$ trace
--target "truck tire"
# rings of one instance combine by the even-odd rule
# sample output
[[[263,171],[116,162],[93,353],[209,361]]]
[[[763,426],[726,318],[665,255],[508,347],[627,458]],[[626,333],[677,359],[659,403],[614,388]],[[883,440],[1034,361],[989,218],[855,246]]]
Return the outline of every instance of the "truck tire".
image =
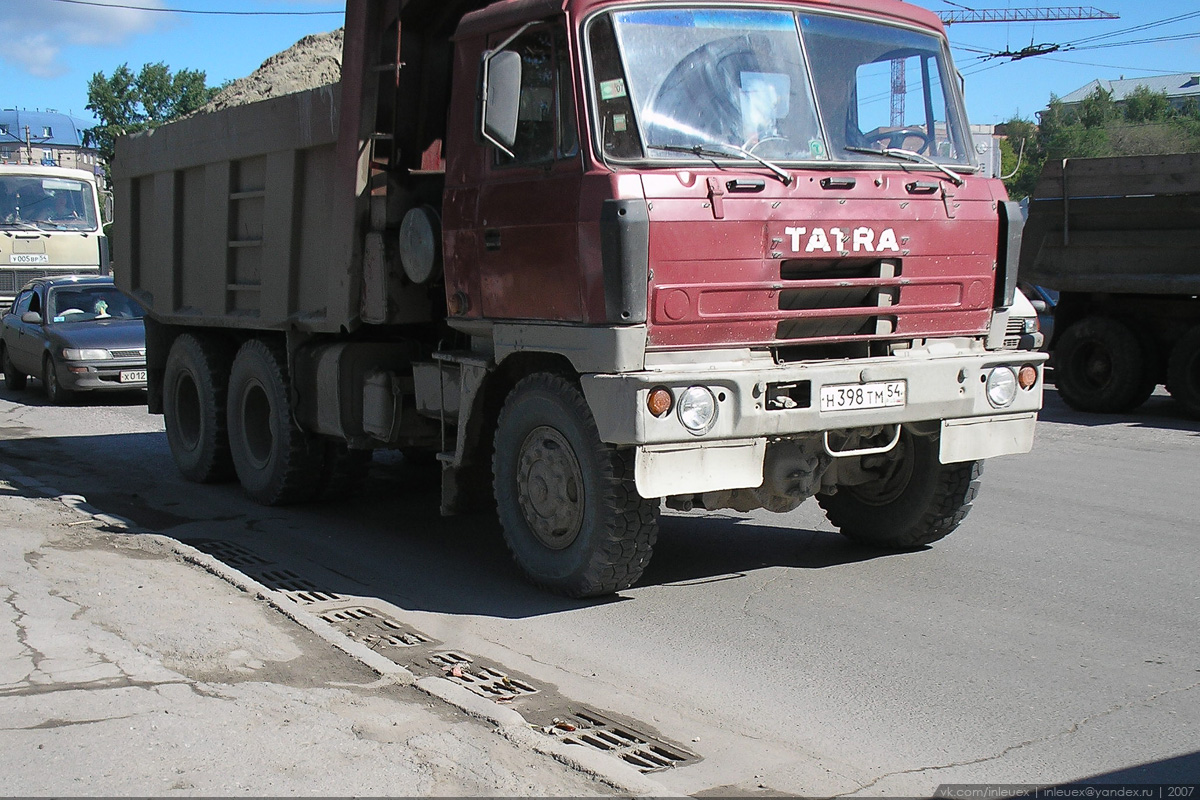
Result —
[[[1200,325],[1187,332],[1174,346],[1170,356],[1168,368],[1168,389],[1173,397],[1183,406],[1187,413],[1195,417],[1200,417]]]
[[[48,400],[52,405],[59,406],[70,404],[75,394],[62,386],[58,378],[57,365],[51,355],[47,354],[43,360],[42,379],[44,391]]]
[[[1106,413],[1124,413],[1141,406],[1153,391],[1156,378],[1136,334],[1123,322],[1103,317],[1087,317],[1064,331],[1054,350],[1055,382],[1060,395],[1067,404],[1079,411]]]
[[[573,597],[590,597],[619,591],[634,585],[649,562],[658,532],[658,502],[639,497],[634,484],[632,455],[601,442],[593,417],[579,389],[564,377],[538,372],[519,381],[507,398],[498,420],[493,461],[495,497],[505,540],[518,566],[533,583],[553,592]]]
[[[248,496],[260,504],[271,506],[290,504],[319,496],[324,458],[323,442],[299,429],[294,423],[285,353],[259,339],[251,339],[241,346],[233,360],[228,389],[227,421],[230,450],[236,474]]]
[[[226,348],[214,341],[184,333],[175,339],[168,354],[163,377],[163,411],[168,444],[177,467],[187,480],[200,483],[216,483],[235,478],[227,433],[226,399],[231,358]]]
[[[938,439],[924,436],[913,436],[906,430],[878,480],[856,486],[840,487],[836,494],[817,494],[817,500],[829,520],[846,537],[859,543],[883,548],[912,549],[933,543],[952,533],[966,517],[977,494],[982,470],[982,461],[940,464]]]
[[[12,363],[6,348],[3,344],[0,344],[0,366],[3,370],[5,378],[5,385],[7,389],[17,391],[25,389],[27,384],[27,375],[18,371],[16,367]]]

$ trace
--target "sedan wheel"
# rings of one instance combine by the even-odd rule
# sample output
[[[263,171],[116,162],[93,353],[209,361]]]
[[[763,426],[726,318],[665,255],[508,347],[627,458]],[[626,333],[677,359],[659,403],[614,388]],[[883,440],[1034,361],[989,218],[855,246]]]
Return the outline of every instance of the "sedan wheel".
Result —
[[[49,401],[54,405],[66,405],[70,400],[73,394],[61,386],[58,378],[56,365],[50,355],[44,359],[42,377],[44,390]]]

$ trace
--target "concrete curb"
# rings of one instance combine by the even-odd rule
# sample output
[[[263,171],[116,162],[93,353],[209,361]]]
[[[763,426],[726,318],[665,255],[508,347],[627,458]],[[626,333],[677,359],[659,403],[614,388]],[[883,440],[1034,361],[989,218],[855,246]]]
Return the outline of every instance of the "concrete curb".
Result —
[[[672,797],[678,795],[615,757],[577,745],[569,745],[540,733],[515,709],[499,705],[448,679],[432,676],[418,679],[411,671],[348,637],[334,627],[250,577],[208,554],[161,533],[143,528],[127,518],[105,513],[89,504],[84,496],[63,493],[6,465],[0,464],[0,479],[47,498],[57,500],[71,510],[98,523],[109,532],[136,534],[147,538],[183,560],[201,568],[223,581],[267,604],[289,619],[369,668],[386,681],[414,688],[494,727],[497,733],[515,745],[549,757],[570,768],[635,797]]]

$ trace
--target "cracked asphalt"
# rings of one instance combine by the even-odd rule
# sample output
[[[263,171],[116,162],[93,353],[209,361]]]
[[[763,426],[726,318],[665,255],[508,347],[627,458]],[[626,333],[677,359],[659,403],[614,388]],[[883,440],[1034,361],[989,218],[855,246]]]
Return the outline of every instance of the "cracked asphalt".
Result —
[[[561,796],[610,795],[614,790],[499,736],[492,727],[409,687],[386,681],[257,600],[178,557],[160,538],[112,533],[55,500],[26,497],[11,483],[0,480],[0,739],[0,771],[6,796],[220,795]]]
[[[1179,782],[1200,775],[1200,648],[1197,636],[1200,424],[1182,418],[1169,398],[1158,394],[1136,415],[1084,416],[1069,410],[1049,391],[1033,454],[988,462],[979,498],[961,530],[931,548],[899,555],[857,547],[838,537],[812,503],[791,514],[665,514],[656,554],[640,585],[606,601],[579,602],[550,597],[521,583],[490,517],[440,518],[436,477],[394,456],[380,455],[358,503],[259,509],[232,487],[183,483],[170,462],[159,419],[132,403],[87,400],[69,409],[45,408],[36,392],[0,393],[0,465],[8,465],[183,543],[221,540],[306,579],[322,593],[376,607],[449,649],[487,660],[541,690],[521,711],[551,714],[562,702],[596,709],[699,756],[699,760],[652,777],[673,793],[698,795],[928,796],[941,784],[991,782],[1049,785],[1077,781]],[[119,598],[105,594],[104,577],[125,574],[134,588],[161,574],[168,586],[196,569],[143,550],[138,536],[102,540],[80,526],[56,529],[54,547],[19,548],[5,535],[0,599],[15,591],[8,572],[40,580],[57,621],[23,646],[16,622],[30,613],[21,590],[0,607],[4,623],[0,717],[0,735],[51,746],[57,737],[80,737],[60,760],[117,783],[129,773],[122,754],[136,752],[135,764],[185,764],[177,793],[285,791],[301,784],[327,788],[332,780],[318,768],[350,759],[361,781],[332,791],[350,793],[414,778],[397,765],[420,762],[443,743],[414,732],[426,719],[406,721],[407,698],[352,663],[330,672],[303,667],[330,650],[270,613],[239,633],[225,624],[226,602],[257,604],[227,587],[182,604],[133,588]],[[156,709],[149,716],[89,723],[132,713],[117,704],[68,713],[18,691],[36,691],[36,664],[54,664],[56,682],[96,687]],[[436,759],[427,793],[523,793],[505,767],[457,771]],[[104,641],[139,642],[119,659],[107,650],[47,649],[57,636],[71,641],[73,622],[84,622]],[[175,702],[226,709],[207,739],[173,715]],[[159,746],[145,733],[130,746],[97,744],[149,719],[171,732]],[[257,722],[275,733],[267,742],[220,752],[208,739],[247,735]],[[190,756],[208,746],[207,769],[229,757],[235,766],[205,784]],[[567,772],[539,793],[604,792]],[[26,764],[32,754],[2,740],[0,768]],[[508,757],[526,757],[473,721],[483,743]],[[106,558],[84,570],[69,562],[83,555]],[[439,751],[476,759],[474,745]],[[47,792],[67,789],[49,767]],[[0,504],[31,502],[0,490]],[[405,775],[372,782],[378,769]],[[237,765],[262,753],[255,770]],[[351,757],[351,740],[371,756]],[[129,630],[114,618],[142,620]]]

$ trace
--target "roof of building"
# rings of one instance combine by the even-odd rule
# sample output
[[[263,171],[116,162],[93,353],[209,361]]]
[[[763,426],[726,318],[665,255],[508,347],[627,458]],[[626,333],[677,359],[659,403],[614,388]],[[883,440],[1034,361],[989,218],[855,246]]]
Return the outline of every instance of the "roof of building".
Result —
[[[47,111],[32,111],[7,109],[0,111],[0,144],[15,143],[24,144],[26,140],[25,130],[28,125],[31,142],[34,146],[50,144],[54,146],[77,147],[82,146],[83,131],[94,126],[91,122],[62,113]],[[50,128],[50,137],[45,135],[46,128]]]
[[[1079,103],[1095,92],[1097,88],[1102,88],[1112,93],[1112,99],[1119,102],[1124,100],[1140,86],[1144,86],[1153,93],[1165,93],[1172,99],[1192,97],[1200,98],[1200,71],[1161,76],[1114,80],[1095,80],[1061,98],[1062,102],[1068,104]]]

